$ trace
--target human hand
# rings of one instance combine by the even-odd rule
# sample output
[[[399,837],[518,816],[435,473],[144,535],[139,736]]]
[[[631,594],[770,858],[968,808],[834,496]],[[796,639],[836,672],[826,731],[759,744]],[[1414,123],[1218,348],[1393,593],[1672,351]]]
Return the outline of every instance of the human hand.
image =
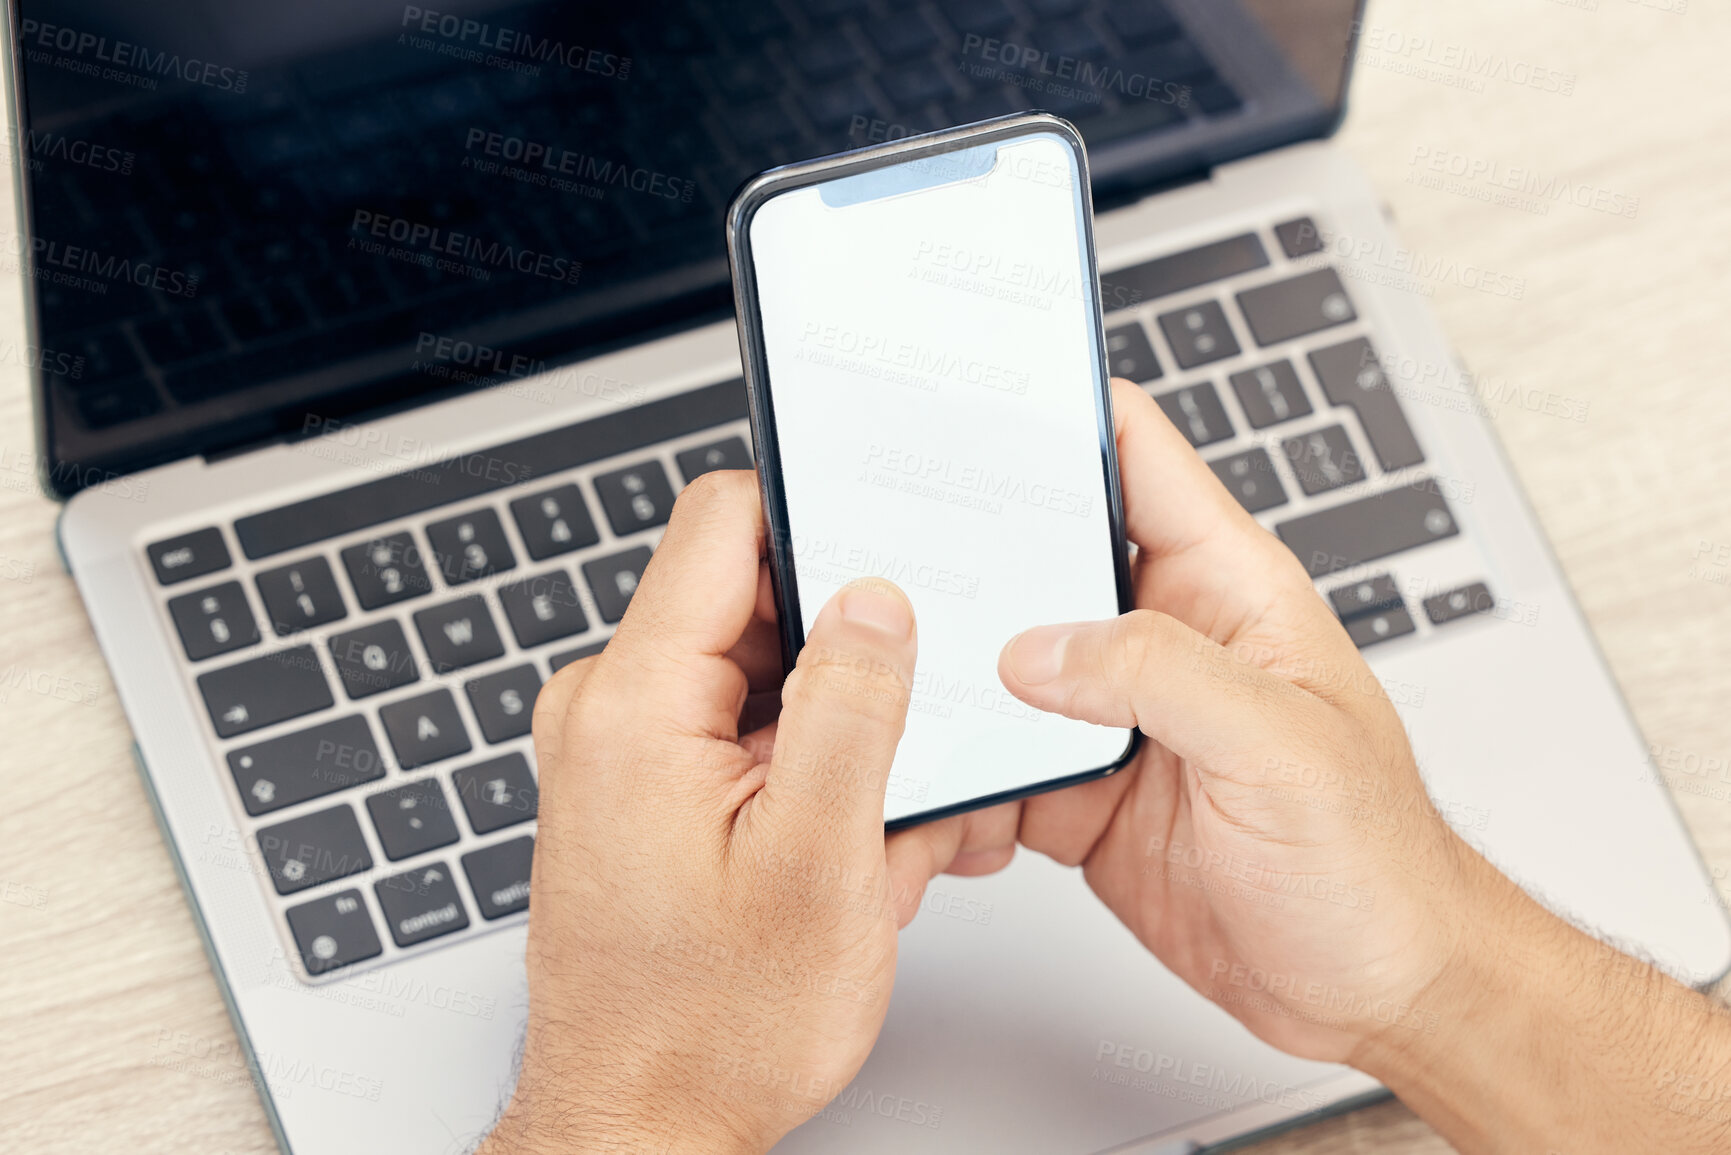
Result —
[[[1167,966],[1275,1046],[1304,1057],[1343,1062],[1383,1033],[1426,1026],[1425,992],[1454,958],[1487,896],[1507,893],[1510,887],[1455,835],[1431,806],[1397,712],[1293,554],[1244,512],[1142,389],[1117,380],[1113,397],[1128,531],[1135,546],[1135,611],[1109,622],[1039,627],[1012,639],[1000,657],[1000,676],[1011,693],[1038,708],[1105,725],[1138,727],[1150,738],[1131,765],[1115,776],[1025,801],[1019,840],[1067,865],[1081,864],[1091,887]]]
[[[904,724],[917,646],[911,606],[895,586],[879,581],[850,585],[816,615],[795,671],[783,683],[758,490],[750,472],[706,474],[683,494],[620,628],[601,655],[565,667],[542,690],[533,715],[541,800],[528,934],[529,1022],[517,1091],[482,1155],[543,1151],[760,1152],[819,1109],[852,1079],[876,1040],[892,989],[898,927],[911,919],[927,881],[943,868],[979,874],[1008,863],[1017,812],[1003,808],[884,836],[882,812],[888,771]],[[742,733],[741,718],[774,708],[780,687],[779,719]]]

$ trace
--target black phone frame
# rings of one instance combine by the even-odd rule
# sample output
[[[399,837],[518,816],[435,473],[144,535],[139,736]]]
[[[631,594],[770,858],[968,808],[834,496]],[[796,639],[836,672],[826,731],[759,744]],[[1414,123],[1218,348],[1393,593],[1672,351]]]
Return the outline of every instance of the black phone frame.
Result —
[[[1092,296],[1095,351],[1097,428],[1120,614],[1134,609],[1126,527],[1118,462],[1087,156],[1081,133],[1066,120],[1044,112],[1011,115],[768,170],[745,184],[736,195],[727,214],[727,243],[759,485],[766,521],[770,573],[776,604],[784,670],[792,671],[805,640],[771,393],[749,230],[756,212],[773,197],[806,187],[989,144],[1042,134],[1057,135],[1073,152],[1081,185],[1081,220],[1087,287]],[[1124,753],[1105,766],[885,821],[891,831],[1092,781],[1115,773],[1136,757],[1143,735],[1130,727]]]

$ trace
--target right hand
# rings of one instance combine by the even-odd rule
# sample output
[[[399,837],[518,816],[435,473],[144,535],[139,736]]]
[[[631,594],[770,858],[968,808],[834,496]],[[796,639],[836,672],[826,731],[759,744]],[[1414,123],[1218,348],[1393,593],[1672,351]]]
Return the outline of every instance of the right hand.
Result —
[[[1019,841],[1068,865],[1081,864],[1091,888],[1166,965],[1269,1043],[1305,1058],[1349,1062],[1366,1043],[1393,1032],[1435,1029],[1427,991],[1469,939],[1487,901],[1512,889],[1448,827],[1430,801],[1396,710],[1295,556],[1243,511],[1142,389],[1118,380],[1114,400],[1128,534],[1137,547],[1134,611],[1111,621],[1033,628],[1009,642],[1000,658],[1000,676],[1010,692],[1034,707],[1104,725],[1139,728],[1151,740],[1119,775],[1025,801]]]

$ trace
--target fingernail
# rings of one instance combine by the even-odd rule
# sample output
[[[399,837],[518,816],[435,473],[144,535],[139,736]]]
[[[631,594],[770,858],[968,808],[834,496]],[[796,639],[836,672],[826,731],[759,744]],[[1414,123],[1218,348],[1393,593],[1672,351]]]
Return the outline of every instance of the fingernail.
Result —
[[[1074,631],[1070,627],[1039,627],[1025,632],[1012,639],[1009,648],[1008,661],[1012,673],[1025,685],[1041,685],[1056,679],[1062,671],[1067,644]]]
[[[838,596],[838,608],[843,619],[849,622],[878,630],[898,640],[905,640],[912,636],[914,623],[911,609],[905,599],[895,592],[878,590],[866,585],[853,585],[843,589]]]

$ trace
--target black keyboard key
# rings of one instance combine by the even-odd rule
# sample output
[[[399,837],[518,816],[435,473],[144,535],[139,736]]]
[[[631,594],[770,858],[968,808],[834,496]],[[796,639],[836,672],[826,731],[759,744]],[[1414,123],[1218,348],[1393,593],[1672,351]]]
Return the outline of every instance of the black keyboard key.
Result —
[[[622,619],[652,555],[650,547],[642,546],[618,554],[584,563],[582,569],[596,600],[603,621],[609,624],[616,624]]]
[[[1213,384],[1203,383],[1158,396],[1154,398],[1173,423],[1195,447],[1206,446],[1232,437],[1234,432],[1217,392]]]
[[[831,131],[841,130],[863,118],[869,120],[877,114],[876,101],[860,80],[847,78],[812,90],[805,95],[803,105],[808,116],[820,130]]]
[[[940,66],[933,60],[923,60],[884,71],[878,77],[878,82],[898,110],[917,109],[933,101],[946,100],[955,94],[955,89]],[[866,139],[853,141],[857,145],[882,142],[881,138],[871,137],[868,124]],[[884,133],[889,132],[889,125],[884,125]]]
[[[442,863],[434,863],[405,873],[380,880],[374,887],[386,924],[397,946],[407,947],[466,928],[469,920],[454,880],[447,866]]]
[[[1440,626],[1459,619],[1489,612],[1495,609],[1496,600],[1483,582],[1476,583],[1426,599],[1424,603],[1425,612],[1432,624]]]
[[[1198,77],[1188,97],[1189,105],[1210,116],[1222,116],[1242,109],[1242,101],[1237,92],[1218,77]]]
[[[417,681],[419,677],[415,657],[400,625],[396,620],[385,619],[354,630],[332,635],[328,644],[340,680],[350,700],[357,700]]]
[[[385,855],[394,862],[457,841],[459,834],[446,797],[437,779],[430,777],[369,797],[365,802]]]
[[[741,437],[730,437],[720,441],[680,452],[676,456],[676,462],[686,482],[690,483],[703,474],[719,470],[749,470],[755,467],[750,451]]]
[[[600,538],[581,492],[576,485],[565,485],[552,490],[511,501],[510,508],[531,558],[537,561],[596,544]]]
[[[1210,467],[1219,479],[1246,510],[1253,514],[1285,504],[1288,499],[1266,450],[1258,447],[1211,462]]]
[[[1175,38],[1181,34],[1181,26],[1159,0],[1122,0],[1111,5],[1106,14],[1107,24],[1127,46],[1133,47],[1141,44]]]
[[[866,28],[867,35],[880,56],[887,62],[900,61],[912,56],[928,54],[939,45],[937,34],[922,14],[916,9],[871,23]]]
[[[863,62],[857,48],[845,33],[839,29],[798,38],[789,45],[789,51],[795,65],[808,80],[818,82],[857,70]]]
[[[369,869],[373,863],[354,811],[346,804],[259,829],[256,837],[272,882],[278,894],[287,895]]]
[[[1361,481],[1365,476],[1362,461],[1353,447],[1344,427],[1336,425],[1284,440],[1282,446],[1305,494],[1312,496]]]
[[[497,572],[510,570],[516,563],[497,515],[490,509],[480,509],[464,515],[430,524],[425,528],[433,556],[448,585],[460,585]]]
[[[167,366],[199,356],[224,350],[226,345],[208,311],[203,306],[194,306],[168,317],[138,324],[135,331],[147,354],[158,366]]]
[[[549,667],[552,672],[556,673],[570,663],[601,653],[606,645],[606,641],[601,641],[549,656]]]
[[[79,419],[88,429],[99,430],[156,413],[163,406],[149,382],[142,378],[134,378],[126,381],[105,383],[79,389],[74,398]]]
[[[261,639],[258,626],[240,582],[232,581],[171,599],[168,608],[188,658],[195,661],[238,650],[257,643]]]
[[[523,755],[516,752],[452,772],[452,783],[475,833],[482,835],[536,818],[538,804],[538,786]]]
[[[378,956],[383,950],[359,890],[351,889],[291,908],[285,914],[307,973],[316,976]]]
[[[214,528],[202,530],[157,542],[147,547],[147,553],[159,584],[169,585],[203,576],[227,568],[232,562],[220,530]]]
[[[1067,57],[1073,60],[1090,61],[1098,60],[1107,54],[1107,47],[1097,32],[1084,21],[1077,19],[1059,19],[1043,25],[1034,30],[1030,38],[1035,46],[1059,57]]]
[[[1290,361],[1282,361],[1231,375],[1230,383],[1252,428],[1259,429],[1311,414],[1312,407]]]
[[[674,496],[670,483],[659,461],[649,460],[627,468],[597,476],[594,480],[596,490],[615,534],[622,537],[641,530],[665,524],[670,514]]]
[[[1154,300],[1269,265],[1270,261],[1262,244],[1254,233],[1233,238],[1105,274],[1102,279],[1106,309],[1111,310]]]
[[[1106,331],[1106,345],[1111,375],[1125,378],[1139,384],[1162,377],[1162,369],[1146,332],[1141,323],[1133,323]]]
[[[380,709],[379,715],[399,764],[405,771],[468,752],[472,746],[450,691],[442,688],[433,692],[387,705]]]
[[[1324,268],[1301,276],[1238,293],[1238,302],[1258,345],[1269,346],[1353,321],[1357,315],[1338,275],[1332,268]]]
[[[946,18],[959,32],[985,35],[1000,32],[1013,22],[1014,16],[1001,0],[942,0],[940,8]]]
[[[489,743],[497,743],[530,733],[533,707],[541,685],[540,677],[532,665],[526,664],[468,682],[465,689],[483,734]]]
[[[1279,535],[1315,578],[1453,536],[1460,531],[1445,501],[1433,483],[1404,486],[1285,522],[1275,528]]]
[[[554,570],[499,588],[499,598],[518,644],[525,649],[583,632],[589,627],[575,584],[566,571]]]
[[[530,883],[534,844],[534,836],[525,836],[464,855],[461,860],[483,917],[491,921],[528,908],[530,894]]]
[[[735,379],[635,406],[622,406],[602,416],[486,449],[480,456],[500,464],[500,469],[465,469],[462,463],[475,461],[475,454],[396,474],[238,519],[233,527],[245,556],[259,559],[491,493],[535,477],[543,477],[708,430],[746,416],[747,405],[743,381]],[[436,473],[440,483],[429,484],[426,473]],[[518,81],[501,77],[516,87]]]
[[[342,718],[227,753],[227,761],[249,816],[264,814],[385,776],[384,764],[366,719],[359,715]]]
[[[335,703],[316,655],[310,646],[298,646],[202,674],[196,679],[218,737],[227,738],[329,707]]]
[[[324,557],[312,556],[291,564],[260,573],[254,578],[269,620],[277,635],[283,636],[338,620],[346,615],[346,609],[332,571]]]
[[[1318,227],[1310,217],[1301,217],[1275,226],[1276,237],[1288,259],[1295,259],[1322,251],[1325,246]]]
[[[1376,353],[1368,340],[1362,338],[1311,353],[1308,358],[1329,402],[1354,409],[1374,452],[1386,472],[1422,463],[1426,459],[1404,415],[1398,398],[1389,384]]]
[[[1328,595],[1337,615],[1344,621],[1359,616],[1404,606],[1404,602],[1391,576],[1384,574],[1378,574],[1333,590]]]
[[[370,610],[427,594],[433,587],[426,571],[422,554],[407,532],[385,536],[341,551],[341,558],[361,607]]]
[[[1212,300],[1191,307],[1159,316],[1159,323],[1178,364],[1182,369],[1189,369],[1238,355],[1240,349],[1221,306]]]
[[[504,648],[490,611],[482,597],[473,595],[417,612],[414,620],[434,672],[443,673],[502,656]]]
[[[1416,628],[1411,616],[1403,605],[1353,618],[1345,623],[1347,631],[1356,646],[1361,649],[1384,641],[1414,633]]]

